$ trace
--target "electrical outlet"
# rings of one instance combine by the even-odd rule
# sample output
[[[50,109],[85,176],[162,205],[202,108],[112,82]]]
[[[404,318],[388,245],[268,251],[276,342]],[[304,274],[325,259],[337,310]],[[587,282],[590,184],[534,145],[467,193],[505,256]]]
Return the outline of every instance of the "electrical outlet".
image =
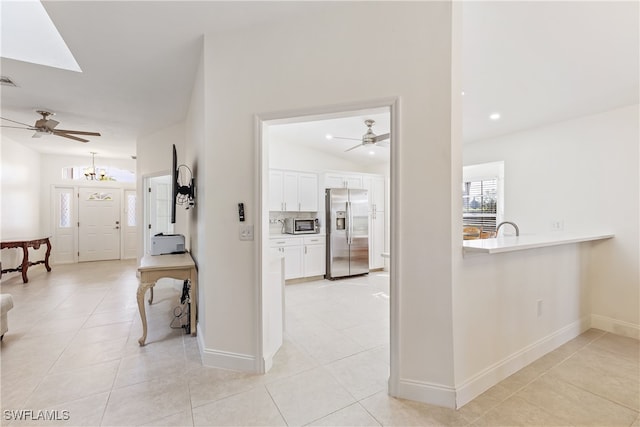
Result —
[[[564,227],[564,221],[562,220],[555,220],[551,221],[551,230],[554,231],[562,231]]]
[[[252,225],[241,224],[239,228],[239,239],[242,241],[250,241],[254,240],[254,226]]]

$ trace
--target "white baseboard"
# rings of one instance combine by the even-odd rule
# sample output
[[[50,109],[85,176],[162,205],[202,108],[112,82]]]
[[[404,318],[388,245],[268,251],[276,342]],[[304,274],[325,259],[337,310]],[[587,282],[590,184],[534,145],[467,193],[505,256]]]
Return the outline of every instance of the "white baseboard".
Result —
[[[456,400],[457,408],[461,407],[475,398],[493,386],[546,354],[579,335],[590,327],[590,318],[586,316],[556,331],[529,345],[492,365],[475,375],[456,387]]]
[[[203,366],[245,372],[256,372],[256,358],[251,355],[241,354],[216,350],[205,348],[202,339],[203,335],[199,326],[198,325],[197,339],[203,365]]]
[[[454,388],[438,384],[428,383],[405,379],[401,379],[398,384],[397,393],[396,397],[407,399],[450,408],[455,409],[456,401],[456,391]]]
[[[596,314],[591,314],[591,327],[615,334],[636,339],[640,339],[640,325],[627,322]]]

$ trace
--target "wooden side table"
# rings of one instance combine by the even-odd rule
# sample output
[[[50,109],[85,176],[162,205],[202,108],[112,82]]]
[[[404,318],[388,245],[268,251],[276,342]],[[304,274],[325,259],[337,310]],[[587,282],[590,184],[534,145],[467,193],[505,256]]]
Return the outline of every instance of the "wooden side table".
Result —
[[[143,335],[138,341],[141,346],[145,345],[147,334],[147,324],[144,297],[147,290],[151,290],[151,298],[148,300],[150,305],[153,300],[153,288],[158,280],[162,278],[171,278],[179,280],[191,280],[191,285],[189,291],[189,299],[191,304],[190,311],[190,332],[192,336],[196,336],[197,286],[197,270],[193,259],[190,253],[183,254],[161,255],[154,256],[150,255],[145,255],[141,260],[138,270],[140,274],[140,283],[137,290],[137,302],[141,318],[143,330]]]
[[[47,271],[50,272],[51,268],[49,265],[49,259],[51,251],[51,244],[48,236],[44,238],[28,240],[19,240],[0,242],[0,249],[18,248],[22,248],[23,253],[23,257],[21,265],[15,268],[1,269],[0,276],[5,273],[20,271],[22,274],[23,283],[28,283],[27,271],[29,267],[40,264],[44,264]],[[47,245],[47,250],[44,259],[33,262],[29,261],[29,253],[28,248],[32,247],[37,251],[43,243]]]

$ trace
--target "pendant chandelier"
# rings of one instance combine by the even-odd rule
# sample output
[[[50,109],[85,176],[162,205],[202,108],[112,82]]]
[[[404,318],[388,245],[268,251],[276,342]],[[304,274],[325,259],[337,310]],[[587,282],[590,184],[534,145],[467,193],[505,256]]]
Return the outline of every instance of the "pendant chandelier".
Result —
[[[84,175],[87,180],[107,180],[106,172],[104,169],[96,170],[95,165],[95,156],[96,152],[90,152],[92,155],[92,164],[90,167],[84,168]]]

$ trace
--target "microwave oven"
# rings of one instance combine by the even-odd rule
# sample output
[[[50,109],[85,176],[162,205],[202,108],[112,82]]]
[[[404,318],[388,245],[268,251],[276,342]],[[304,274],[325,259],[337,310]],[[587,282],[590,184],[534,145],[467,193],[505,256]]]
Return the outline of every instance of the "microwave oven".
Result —
[[[311,234],[319,232],[318,219],[306,218],[284,218],[284,232],[287,234]]]

